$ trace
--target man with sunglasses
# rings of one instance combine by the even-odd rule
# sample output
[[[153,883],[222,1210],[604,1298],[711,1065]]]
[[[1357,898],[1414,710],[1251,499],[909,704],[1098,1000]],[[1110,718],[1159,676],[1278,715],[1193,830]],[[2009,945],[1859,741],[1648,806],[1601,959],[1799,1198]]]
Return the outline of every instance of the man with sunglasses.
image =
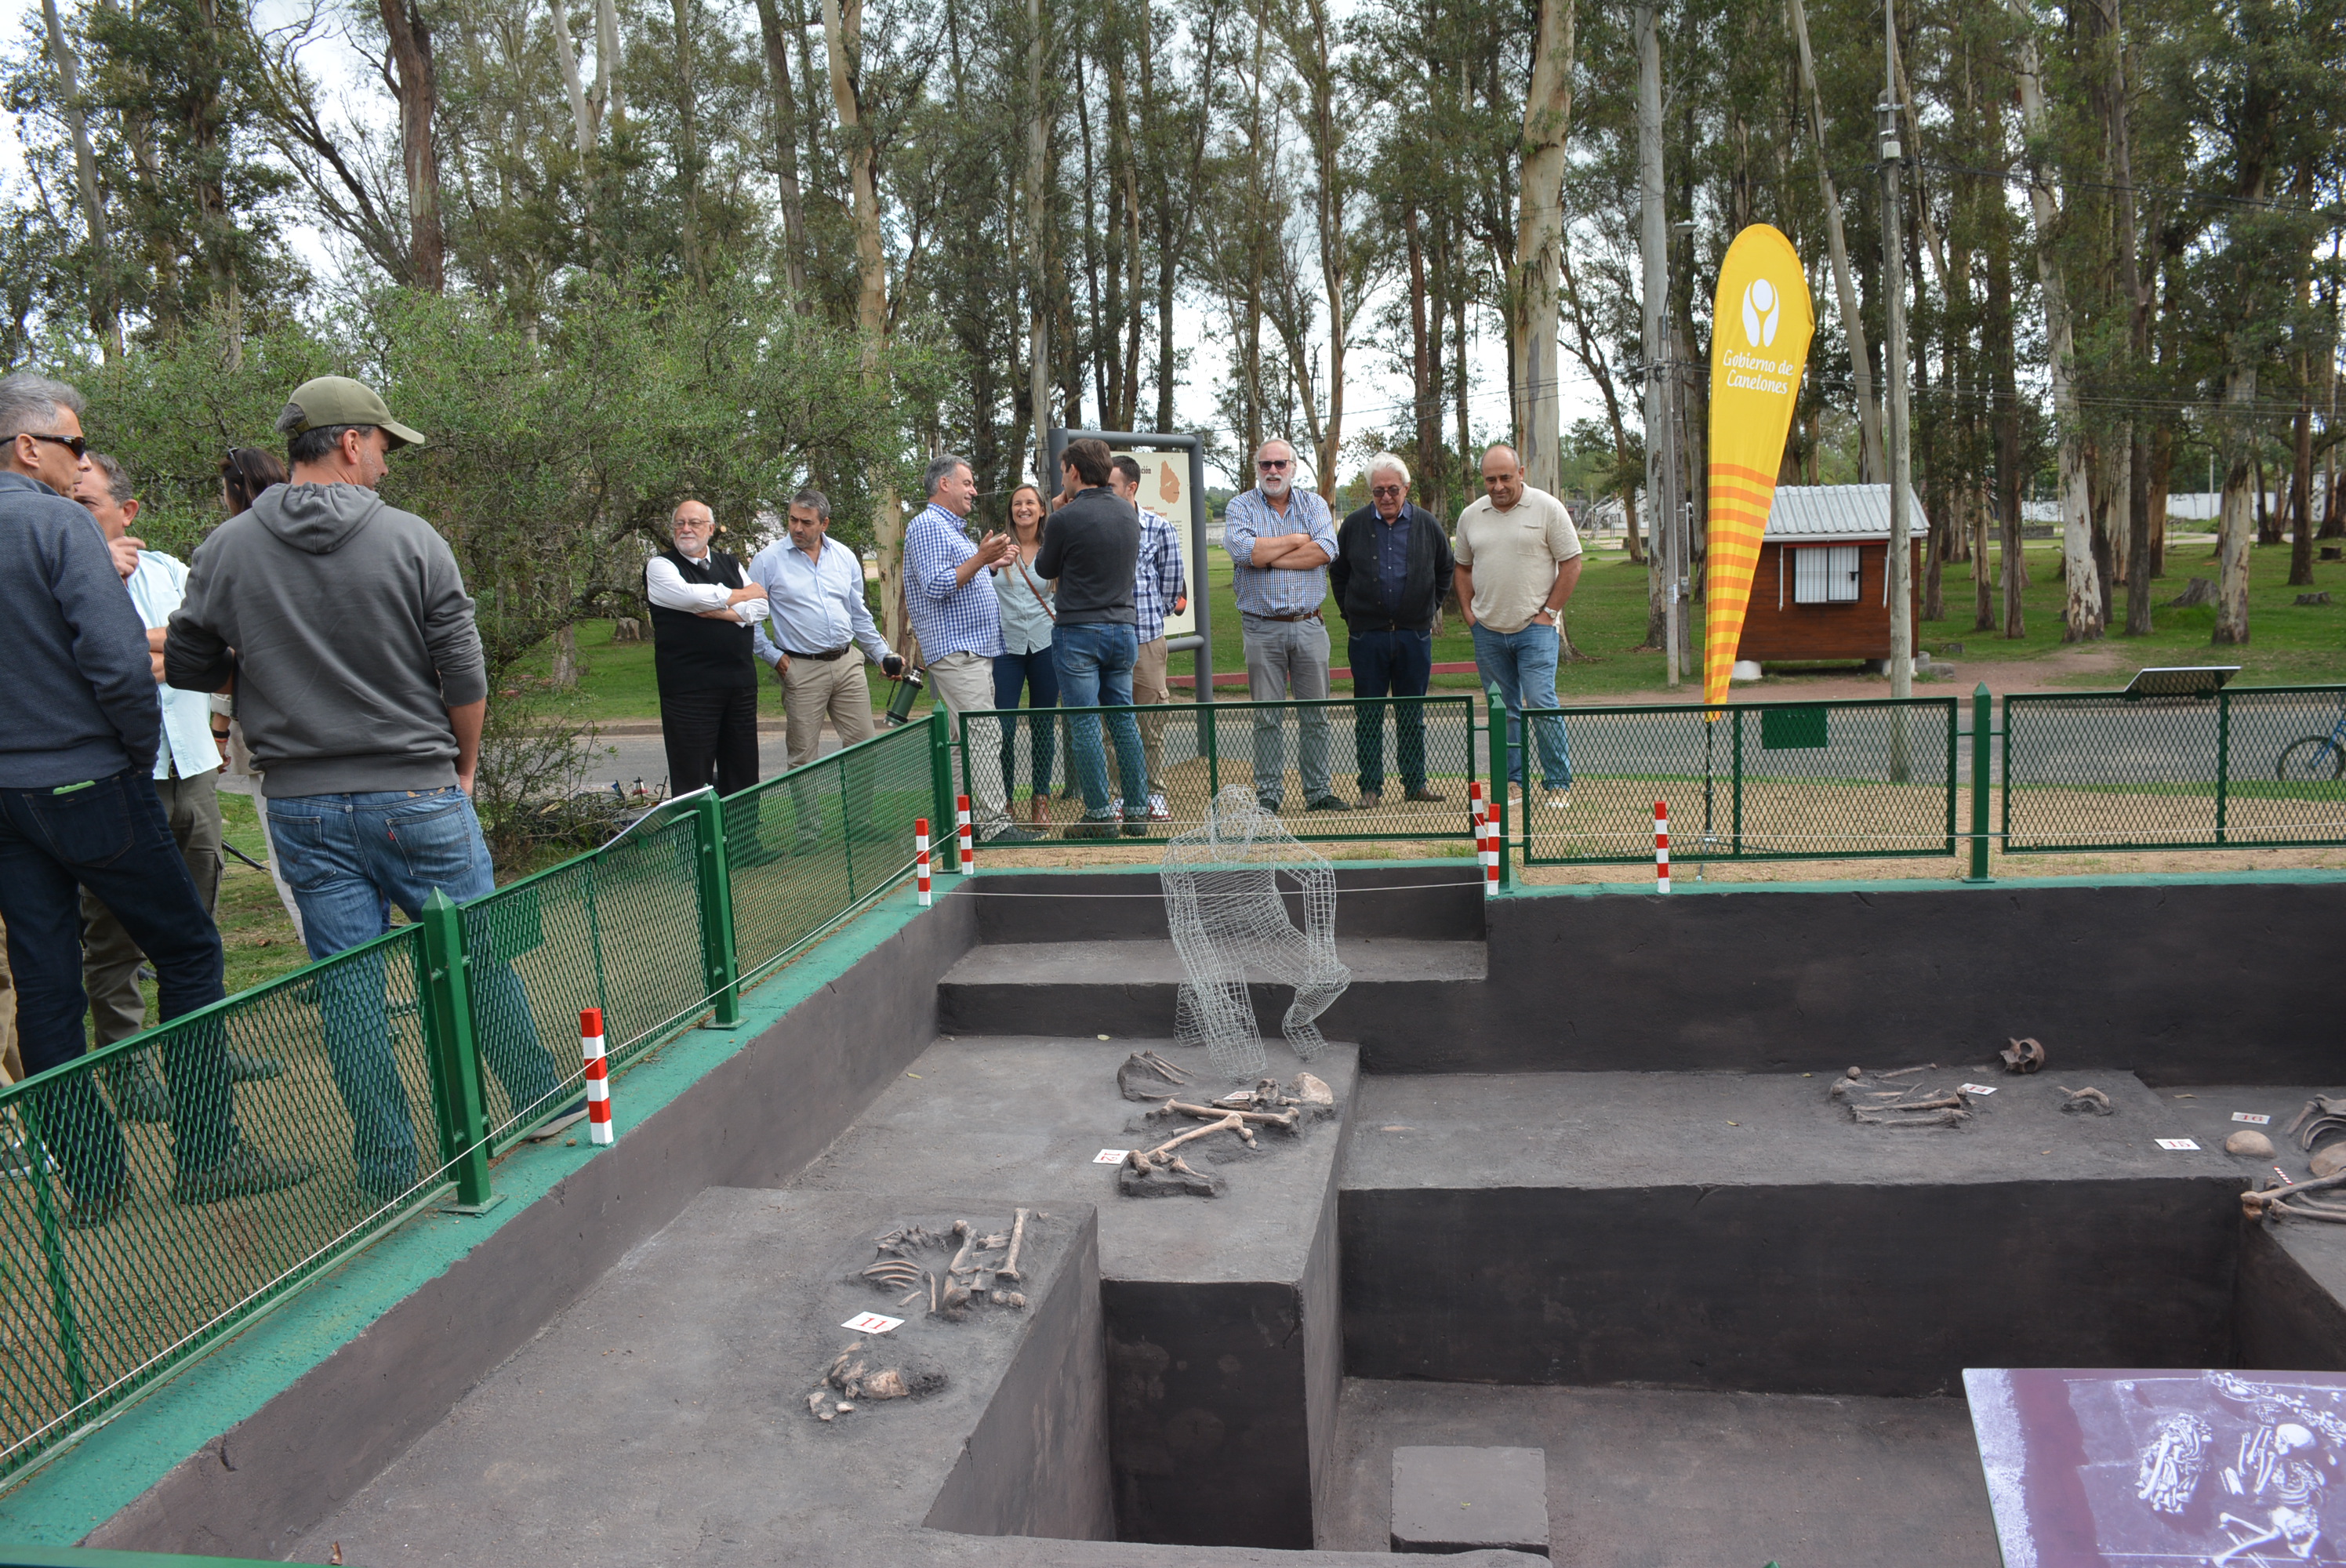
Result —
[[[0,380],[0,624],[9,626],[9,679],[0,683],[0,907],[17,990],[21,1049],[27,1074],[36,1074],[80,1057],[84,1048],[80,893],[87,889],[110,908],[157,972],[160,1018],[169,1022],[224,996],[222,944],[150,780],[163,731],[147,635],[97,522],[69,499],[84,454],[80,395],[66,384],[20,372]],[[176,1199],[193,1205],[291,1186],[313,1174],[310,1165],[269,1156],[242,1141],[233,1117],[224,1031],[212,1014],[209,1023],[168,1033],[161,1049],[170,1095]],[[86,1073],[56,1080],[40,1104],[45,1144],[74,1203],[65,1220],[76,1227],[104,1223],[136,1198],[123,1136]]]
[[[1258,485],[1233,497],[1225,508],[1225,546],[1233,563],[1234,596],[1240,616],[1250,696],[1257,703],[1323,699],[1329,695],[1330,638],[1321,615],[1328,586],[1328,565],[1337,554],[1337,539],[1329,508],[1317,494],[1294,487],[1294,449],[1274,438],[1254,454]],[[1330,725],[1324,707],[1295,709],[1299,733],[1298,759],[1305,806],[1309,810],[1345,810],[1349,806],[1332,791]],[[1274,812],[1280,809],[1286,780],[1285,708],[1263,706],[1256,709],[1252,751],[1255,790],[1259,804]]]
[[[1454,563],[1444,528],[1432,514],[1407,501],[1410,473],[1399,455],[1385,451],[1371,458],[1366,472],[1372,503],[1349,514],[1339,532],[1338,554],[1330,569],[1331,585],[1348,629],[1348,657],[1357,699],[1425,696],[1431,681],[1433,619],[1453,578]],[[1445,796],[1426,788],[1423,707],[1415,703],[1392,704],[1399,769],[1407,801],[1440,802]],[[1384,707],[1363,702],[1355,712],[1355,748],[1362,810],[1381,805],[1384,771]]]

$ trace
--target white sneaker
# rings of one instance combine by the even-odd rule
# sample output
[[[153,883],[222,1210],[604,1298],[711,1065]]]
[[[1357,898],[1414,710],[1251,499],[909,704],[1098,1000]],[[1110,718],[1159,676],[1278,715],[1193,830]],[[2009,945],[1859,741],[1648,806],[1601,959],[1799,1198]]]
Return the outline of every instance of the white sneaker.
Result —
[[[1545,791],[1544,804],[1547,809],[1559,810],[1568,809],[1571,803],[1571,794],[1568,787],[1561,789],[1550,789]]]
[[[1148,799],[1148,816],[1150,820],[1160,821],[1171,820],[1169,808],[1166,799],[1162,794],[1152,794]]]

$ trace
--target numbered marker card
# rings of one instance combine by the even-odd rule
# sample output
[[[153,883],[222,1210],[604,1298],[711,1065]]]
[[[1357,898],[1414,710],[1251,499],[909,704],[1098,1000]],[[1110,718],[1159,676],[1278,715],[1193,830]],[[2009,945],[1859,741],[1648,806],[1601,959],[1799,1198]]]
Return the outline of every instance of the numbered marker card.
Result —
[[[2172,1151],[2197,1151],[2201,1147],[2194,1139],[2187,1137],[2178,1138],[2159,1138],[2155,1140],[2157,1145],[2163,1149]]]
[[[1108,1148],[1100,1150],[1094,1157],[1093,1163],[1107,1165],[1120,1165],[1127,1158],[1128,1150]]]
[[[2272,1117],[2269,1115],[2238,1112],[2231,1114],[2231,1121],[2259,1126],[2270,1125]]]
[[[902,1325],[906,1320],[871,1312],[857,1314],[841,1326],[855,1332],[875,1334],[886,1333]]]

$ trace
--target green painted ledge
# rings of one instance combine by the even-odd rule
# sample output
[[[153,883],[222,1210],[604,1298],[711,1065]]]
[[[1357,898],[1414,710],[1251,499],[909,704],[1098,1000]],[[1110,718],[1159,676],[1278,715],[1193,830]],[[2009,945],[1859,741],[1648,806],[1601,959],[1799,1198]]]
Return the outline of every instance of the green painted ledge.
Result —
[[[2090,874],[2036,878],[2000,877],[1981,883],[1961,879],[1900,879],[1715,883],[1697,882],[1690,874],[1691,860],[1674,864],[1675,874],[1682,864],[1689,869],[1688,874],[1675,875],[1672,893],[1659,895],[1647,881],[1580,884],[1515,885],[1496,896],[1503,898],[1678,897],[1762,893],[1892,894],[1918,891],[2005,892],[2055,889],[2259,885],[2331,885],[2346,883],[2346,870],[2280,869],[2222,872]]]
[[[592,1144],[554,1140],[515,1149],[494,1165],[494,1189],[506,1199],[484,1217],[457,1217],[423,1209],[230,1339],[29,1472],[0,1498],[0,1566],[44,1561],[15,1547],[69,1547],[147,1491],[175,1465],[254,1413],[430,1279],[436,1278],[598,1153]],[[629,1125],[665,1106],[919,915],[914,893],[907,882],[743,996],[743,1027],[727,1032],[687,1027],[615,1078],[621,1141]],[[109,1553],[101,1558],[50,1558],[54,1562],[191,1562],[207,1560]],[[964,879],[941,876],[938,897],[949,896]]]

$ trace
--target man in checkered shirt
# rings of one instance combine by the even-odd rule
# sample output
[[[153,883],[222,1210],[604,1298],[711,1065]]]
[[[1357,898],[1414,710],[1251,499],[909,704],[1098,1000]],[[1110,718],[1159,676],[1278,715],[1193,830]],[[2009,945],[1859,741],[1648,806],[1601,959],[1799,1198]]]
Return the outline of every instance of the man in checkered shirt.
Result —
[[[1136,573],[1135,599],[1138,651],[1133,677],[1134,700],[1137,705],[1170,704],[1165,621],[1187,609],[1186,583],[1182,553],[1173,527],[1165,518],[1139,504],[1138,493],[1143,473],[1137,459],[1126,454],[1113,460],[1110,484],[1114,493],[1138,509],[1142,531]],[[1140,720],[1148,780],[1148,815],[1151,820],[1169,820],[1163,762],[1163,718],[1144,716]]]
[[[985,570],[1015,555],[1016,543],[1008,534],[990,534],[981,543],[970,540],[964,526],[977,490],[968,460],[943,453],[930,462],[923,476],[930,504],[907,526],[903,548],[906,611],[938,701],[944,704],[957,732],[962,713],[994,710],[993,658],[1004,651],[997,597]],[[1042,836],[1015,823],[1008,816],[999,759],[999,720],[971,725],[964,762],[976,832],[989,843],[1029,842]]]

